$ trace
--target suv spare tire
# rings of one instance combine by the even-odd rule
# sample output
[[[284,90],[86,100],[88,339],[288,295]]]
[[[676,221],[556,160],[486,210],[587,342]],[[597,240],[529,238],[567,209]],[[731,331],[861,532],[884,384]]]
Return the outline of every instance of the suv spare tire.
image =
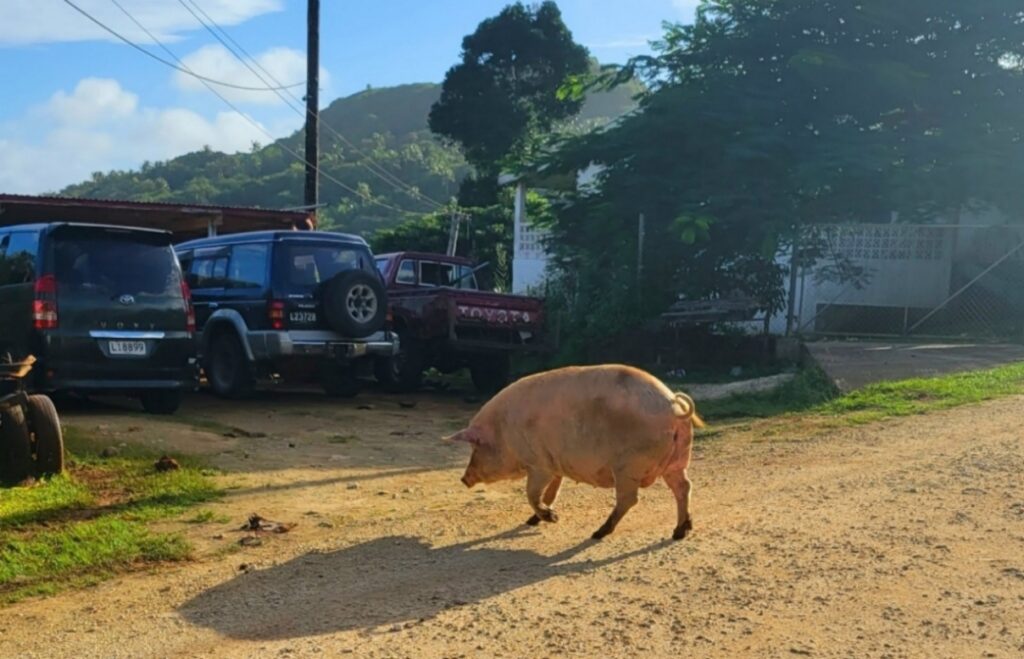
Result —
[[[354,270],[337,275],[323,285],[322,301],[325,317],[329,326],[336,331],[352,338],[364,338],[380,330],[384,325],[387,312],[387,296],[383,285],[378,276],[362,270]]]

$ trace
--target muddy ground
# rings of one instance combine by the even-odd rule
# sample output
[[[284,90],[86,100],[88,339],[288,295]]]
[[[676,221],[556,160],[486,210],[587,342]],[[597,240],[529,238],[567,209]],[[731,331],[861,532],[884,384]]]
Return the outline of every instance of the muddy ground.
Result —
[[[202,457],[225,470],[226,498],[208,507],[231,522],[163,524],[186,533],[198,549],[195,561],[122,577],[93,588],[17,604],[0,611],[0,655],[15,657],[256,657],[269,656],[450,657],[684,656],[1017,657],[1024,655],[1024,436],[1020,398],[853,428],[815,421],[769,422],[729,427],[700,442],[692,468],[696,533],[681,543],[667,541],[675,522],[673,497],[661,482],[647,491],[613,536],[597,544],[588,539],[610,510],[612,493],[566,482],[557,507],[562,521],[535,529],[522,524],[530,514],[519,482],[469,492],[458,482],[468,449],[437,440],[465,423],[477,406],[452,393],[400,398],[371,394],[342,403],[311,394],[279,394],[233,404],[198,395],[173,421],[121,414],[100,405],[64,414],[64,421],[121,442],[137,442]],[[261,546],[239,547],[240,525],[250,513],[299,525],[287,534],[263,536]]]

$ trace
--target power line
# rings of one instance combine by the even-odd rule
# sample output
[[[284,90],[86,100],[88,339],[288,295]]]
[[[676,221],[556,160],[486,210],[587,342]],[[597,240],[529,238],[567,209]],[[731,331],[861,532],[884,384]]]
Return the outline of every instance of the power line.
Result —
[[[414,215],[424,215],[424,213],[415,213],[374,199],[369,195],[349,186],[321,169],[316,167],[318,173],[350,193],[366,201],[395,212]],[[151,32],[117,0],[110,1],[119,9],[154,41],[161,48],[171,57],[182,65],[187,71],[187,65]],[[273,141],[275,137],[261,125],[220,93],[205,80],[201,82],[216,96],[230,108]],[[307,160],[282,142],[277,142],[280,148],[304,164],[310,164]]]
[[[198,79],[203,82],[244,91],[276,91],[300,86],[304,83],[298,83],[286,86],[282,85],[276,88],[266,87],[253,87],[224,82],[195,73],[186,67],[177,65],[151,52],[122,35],[90,14],[70,0],[64,0],[64,2],[94,23],[124,43],[151,58],[169,67]]]
[[[216,39],[235,57],[263,82],[269,87],[271,82],[280,84],[274,76],[264,67],[236,40],[193,0],[178,0],[181,5]],[[370,156],[362,151],[342,134],[320,118],[320,124],[358,154],[367,159],[369,163],[361,163],[370,173],[392,186],[392,187],[436,208],[444,208],[444,205],[426,195],[388,171]],[[307,113],[294,105],[279,92],[275,90],[276,95],[290,108],[304,118]],[[301,107],[301,101],[289,89],[283,89],[294,102]],[[270,83],[255,69],[253,65],[269,78]],[[235,52],[236,47],[242,54]],[[197,11],[204,17],[198,16]],[[232,43],[227,43],[225,38]]]

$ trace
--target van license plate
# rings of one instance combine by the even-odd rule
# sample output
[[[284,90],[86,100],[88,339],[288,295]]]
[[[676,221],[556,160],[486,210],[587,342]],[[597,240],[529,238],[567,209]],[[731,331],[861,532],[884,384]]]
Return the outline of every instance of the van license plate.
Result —
[[[146,356],[146,343],[143,341],[110,341],[108,345],[110,354],[115,355]]]
[[[295,323],[311,324],[316,323],[317,317],[315,312],[309,312],[304,311],[300,312],[291,312],[289,315],[289,321]]]

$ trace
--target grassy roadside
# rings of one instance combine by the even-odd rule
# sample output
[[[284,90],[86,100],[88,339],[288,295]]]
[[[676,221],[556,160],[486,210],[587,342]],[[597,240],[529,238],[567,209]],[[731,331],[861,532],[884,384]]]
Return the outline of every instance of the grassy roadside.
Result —
[[[700,404],[701,415],[713,422],[797,414],[808,416],[830,417],[843,425],[863,424],[887,418],[925,413],[1012,395],[1024,394],[1024,362],[985,370],[960,373],[932,378],[921,378],[875,384],[842,396],[820,370],[804,370],[793,380],[771,392],[738,395],[728,399]]]
[[[124,447],[117,456],[100,458],[101,448],[110,444],[71,427],[64,434],[71,465],[67,473],[31,487],[0,489],[0,605],[29,596],[56,592],[66,588],[96,583],[118,573],[190,557],[191,547],[180,534],[153,532],[147,523],[178,516],[194,506],[221,496],[208,471],[195,463],[184,460],[180,470],[158,473],[152,466],[157,456],[137,448]]]

